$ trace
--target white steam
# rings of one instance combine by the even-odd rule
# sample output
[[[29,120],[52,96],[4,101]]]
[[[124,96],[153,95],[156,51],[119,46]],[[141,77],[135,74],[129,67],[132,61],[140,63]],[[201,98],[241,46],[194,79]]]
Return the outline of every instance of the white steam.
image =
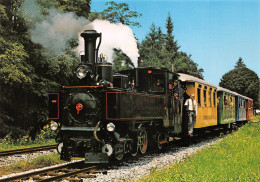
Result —
[[[33,42],[41,44],[49,53],[50,51],[56,54],[58,54],[66,49],[67,43],[70,39],[75,38],[76,35],[77,37],[78,32],[82,31],[82,25],[88,24],[90,22],[86,19],[81,17],[77,17],[74,13],[61,13],[54,9],[52,9],[49,14],[42,22],[38,23],[36,23],[34,28],[30,30],[30,32],[31,38]]]
[[[50,10],[48,15],[44,16],[41,12],[41,8],[36,0],[25,0],[23,4],[20,9],[29,23],[29,31],[31,38],[31,40],[35,43],[41,44],[48,53],[48,55],[58,55],[65,51],[68,46],[68,42],[73,39],[77,39],[77,35],[79,38],[79,45],[77,48],[77,52],[79,53],[84,50],[84,39],[79,34],[85,30],[95,29],[98,33],[102,33],[102,42],[100,48],[100,53],[104,54],[109,62],[113,62],[114,48],[120,50],[124,53],[130,58],[136,68],[138,64],[138,59],[139,55],[137,45],[137,41],[134,37],[132,30],[127,26],[120,23],[116,24],[103,20],[96,20],[90,24],[90,21],[83,17],[79,17],[74,13],[71,12],[67,13],[63,13],[54,8]]]
[[[41,44],[46,51],[50,54],[53,55],[53,54],[58,55],[66,49],[68,44],[68,41],[74,38],[77,39],[78,32],[83,31],[83,26],[91,22],[84,17],[79,17],[74,13],[70,12],[66,13],[63,13],[54,8],[50,10],[48,15],[45,16],[41,14],[41,9],[39,4],[34,0],[25,0],[20,9],[29,23],[29,31],[31,39],[34,43]]]
[[[127,26],[120,23],[114,24],[116,23],[110,23],[109,21],[101,20],[95,20],[95,21],[89,24],[84,27],[84,30],[88,30],[93,29],[97,31],[98,33],[102,32],[102,42],[99,51],[99,53],[103,53],[107,58],[108,61],[111,62],[113,61],[114,48],[119,49],[120,49],[130,58],[136,68],[138,64],[138,59],[139,55],[137,45],[137,41],[134,37],[134,35],[131,29]],[[78,52],[84,51],[84,40],[83,38],[79,36],[79,45],[77,49]]]

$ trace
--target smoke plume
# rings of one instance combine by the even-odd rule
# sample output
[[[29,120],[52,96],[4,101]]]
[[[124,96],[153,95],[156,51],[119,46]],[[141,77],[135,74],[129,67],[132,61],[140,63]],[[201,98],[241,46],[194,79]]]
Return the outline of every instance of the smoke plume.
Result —
[[[137,41],[134,37],[132,30],[127,26],[120,23],[116,24],[113,24],[108,21],[100,20],[96,20],[90,24],[90,21],[85,18],[76,16],[77,15],[71,12],[67,13],[63,13],[54,8],[50,10],[48,15],[44,15],[41,13],[41,9],[40,5],[36,3],[36,0],[25,0],[20,9],[24,15],[26,19],[29,24],[29,31],[32,41],[41,45],[47,51],[49,55],[58,55],[66,49],[69,40],[79,37],[79,45],[76,50],[79,53],[84,50],[84,39],[79,36],[82,31],[89,29],[93,29],[102,34],[102,42],[100,48],[100,53],[104,54],[109,62],[113,61],[114,48],[122,50],[132,61],[135,67],[137,67],[138,59],[139,55],[137,47]]]
[[[83,26],[91,22],[83,17],[78,17],[72,12],[67,13],[63,13],[54,8],[50,10],[48,15],[44,16],[40,13],[40,8],[38,4],[33,0],[25,0],[24,4],[21,7],[22,12],[24,12],[25,17],[30,21],[30,27],[29,31],[31,38],[31,40],[35,43],[41,44],[45,50],[49,53],[57,55],[66,49],[68,41],[73,38],[77,38],[78,32],[83,31]]]
[[[114,48],[119,49],[121,49],[132,61],[135,67],[137,67],[138,63],[138,59],[139,55],[137,45],[137,41],[134,37],[134,35],[131,29],[127,26],[120,23],[114,24],[116,23],[110,23],[109,21],[101,20],[95,20],[95,21],[89,24],[84,27],[84,30],[88,30],[93,29],[97,31],[102,33],[102,41],[99,52],[104,54],[109,62],[112,62],[113,58],[114,51],[113,50]],[[78,52],[83,51],[84,51],[84,40],[83,38],[79,36],[79,45],[77,49]]]

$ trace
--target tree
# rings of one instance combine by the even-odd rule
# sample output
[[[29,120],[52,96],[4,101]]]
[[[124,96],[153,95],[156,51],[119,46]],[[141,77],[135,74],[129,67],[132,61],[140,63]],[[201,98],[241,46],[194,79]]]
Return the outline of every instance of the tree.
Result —
[[[162,49],[163,49],[165,40],[160,27],[156,27],[154,23],[153,22],[150,28],[150,31],[143,41],[142,42],[139,47],[140,59],[144,61],[144,66],[151,66],[160,68],[164,65],[160,62],[161,53]]]
[[[114,72],[118,72],[123,70],[130,69],[134,67],[134,65],[128,56],[121,51],[122,50],[114,49],[114,53],[113,70]]]
[[[0,46],[1,50],[0,57],[1,60],[0,65],[0,77],[1,83],[12,85],[16,83],[21,84],[27,83],[31,83],[31,78],[29,77],[32,67],[25,61],[28,56],[28,55],[25,51],[23,46],[19,43],[15,43],[9,42],[4,39],[1,36],[0,41]]]
[[[125,25],[137,26],[140,27],[140,26],[139,22],[133,21],[132,22],[131,18],[137,18],[143,15],[135,11],[131,11],[129,8],[128,4],[124,3],[117,3],[113,1],[109,1],[111,2],[108,2],[104,5],[109,5],[107,9],[106,9],[101,12],[94,12],[90,13],[88,20],[93,21],[96,19],[107,20],[111,22],[112,23],[121,23]]]
[[[77,16],[81,16],[87,18],[88,18],[90,11],[90,1],[92,0],[57,0],[53,1],[45,0],[37,0],[37,2],[40,6],[41,4],[41,13],[44,15],[48,14],[50,9],[55,8],[62,12],[74,12]],[[34,1],[35,2],[34,0],[30,0],[30,1]],[[30,4],[33,2],[29,2]]]
[[[180,47],[174,39],[174,37],[172,34],[173,28],[173,24],[170,16],[168,16],[166,26],[167,30],[167,34],[163,34],[160,27],[157,27],[153,22],[150,28],[150,31],[145,38],[141,43],[139,47],[140,59],[142,62],[142,66],[151,66],[159,68],[166,68],[171,70],[173,64],[175,72],[186,73],[203,79],[203,69],[198,69],[198,65],[191,59],[191,55],[188,56],[187,54],[178,50]]]
[[[234,69],[231,70],[223,75],[219,84],[220,86],[236,92],[240,94],[248,97],[253,99],[254,101],[254,106],[255,108],[259,108],[258,98],[259,88],[259,78],[257,74],[253,71],[247,68],[245,64],[243,63],[242,58],[239,58],[239,59],[236,64]]]
[[[198,64],[194,62],[191,58],[191,55],[188,55],[184,52],[178,52],[176,57],[174,61],[174,64],[175,72],[183,73],[195,76],[196,77],[203,79],[203,74],[201,74],[205,71],[201,68],[198,68]]]
[[[166,43],[166,48],[168,51],[172,51],[177,53],[177,52],[180,47],[179,45],[178,47],[177,41],[174,40],[174,36],[172,35],[173,33],[173,28],[174,28],[172,19],[171,18],[170,14],[168,14],[166,25],[167,30]]]
[[[240,56],[235,66],[235,69],[246,67],[246,66],[243,61],[241,57]]]
[[[23,2],[31,3],[36,1],[32,0],[28,1],[6,0],[1,0],[0,3],[0,86],[0,136],[3,136],[12,130],[17,127],[27,130],[31,130],[33,135],[46,124],[48,117],[48,92],[58,90],[61,85],[67,85],[73,83],[74,79],[73,73],[73,69],[79,61],[71,47],[76,45],[71,42],[69,42],[65,51],[58,55],[51,57],[44,52],[43,47],[32,42],[30,36],[28,29],[32,20],[25,17],[20,10]],[[56,7],[62,11],[73,11],[80,16],[88,16],[90,4],[88,0],[73,1],[59,0],[55,1],[37,0],[40,4],[40,8],[32,8],[33,13],[39,15],[35,20],[39,20],[49,13],[49,9]],[[36,3],[32,5],[39,6]]]
[[[134,18],[137,18],[143,15],[135,11],[131,11],[129,8],[128,4],[124,3],[117,3],[113,1],[111,1],[104,4],[108,6],[109,7],[101,12],[91,12],[88,18],[90,21],[94,21],[95,19],[106,20],[107,20],[112,23],[121,23],[125,25],[135,26],[140,27],[140,26],[139,22],[131,20]],[[115,72],[123,70],[131,67],[132,63],[129,57],[120,50],[114,49],[114,57],[113,64],[114,62],[113,69]],[[126,63],[126,65],[122,66],[122,61]]]

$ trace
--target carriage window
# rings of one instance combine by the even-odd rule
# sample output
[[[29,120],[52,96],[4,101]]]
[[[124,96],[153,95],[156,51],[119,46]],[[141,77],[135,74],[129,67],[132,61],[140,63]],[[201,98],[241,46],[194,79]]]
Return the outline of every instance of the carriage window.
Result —
[[[201,85],[199,85],[197,89],[197,94],[198,102],[198,106],[201,106]]]
[[[207,95],[206,90],[207,92],[207,87],[205,85],[204,90],[204,105],[206,108],[207,104]]]
[[[208,93],[209,107],[213,106],[212,105],[212,102],[211,97],[212,99],[211,92],[212,94],[212,89],[211,87]]]
[[[226,96],[224,96],[224,106],[227,107],[228,103],[228,101]]]
[[[214,104],[214,108],[216,105],[216,92],[214,91],[213,100]]]

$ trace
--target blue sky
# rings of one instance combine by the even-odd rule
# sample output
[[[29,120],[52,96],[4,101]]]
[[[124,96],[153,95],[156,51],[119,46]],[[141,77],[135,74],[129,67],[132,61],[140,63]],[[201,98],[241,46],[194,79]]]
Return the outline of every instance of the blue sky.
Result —
[[[260,77],[260,0],[203,0],[117,0],[113,0],[116,2],[126,2],[132,10],[142,13],[142,17],[136,19],[142,26],[139,28],[135,27],[131,27],[135,35],[140,41],[143,40],[149,31],[152,23],[154,22],[156,26],[161,27],[164,33],[166,33],[165,23],[169,12],[174,23],[174,29],[173,34],[181,47],[180,50],[192,55],[192,59],[199,65],[199,68],[204,68],[204,79],[209,82],[218,85],[223,74],[233,69],[239,57],[241,57],[248,68],[256,72]],[[101,11],[106,8],[105,4],[106,0],[92,0],[91,4],[92,11]]]

